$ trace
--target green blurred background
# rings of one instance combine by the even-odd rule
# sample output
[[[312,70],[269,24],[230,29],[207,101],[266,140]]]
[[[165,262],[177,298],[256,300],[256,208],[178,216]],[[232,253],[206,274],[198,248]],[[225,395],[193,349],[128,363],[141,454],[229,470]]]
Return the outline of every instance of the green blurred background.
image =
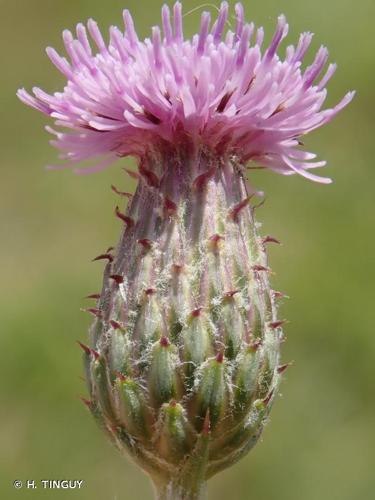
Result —
[[[332,186],[315,185],[301,178],[258,172],[252,176],[254,185],[266,191],[267,202],[257,215],[264,222],[263,232],[280,238],[285,245],[269,250],[276,288],[286,291],[292,297],[283,304],[281,315],[290,319],[283,358],[296,361],[282,386],[282,394],[274,408],[271,421],[256,449],[242,462],[210,481],[210,500],[373,500],[375,488],[374,361],[375,357],[374,312],[374,184],[374,66],[375,38],[373,34],[374,0],[283,0],[245,0],[247,17],[264,26],[270,38],[278,14],[285,13],[291,26],[289,41],[295,41],[300,31],[311,30],[316,33],[314,48],[326,43],[339,68],[329,87],[330,105],[350,89],[358,89],[356,100],[334,122],[306,139],[307,147],[328,160],[329,166],[324,172],[336,180]],[[112,214],[116,198],[109,188],[112,182],[120,188],[133,189],[125,180],[118,165],[102,173],[86,177],[75,176],[70,172],[46,173],[42,166],[55,161],[57,153],[50,147],[44,128],[46,118],[22,105],[15,97],[17,87],[38,85],[50,91],[60,89],[64,81],[45,56],[44,46],[62,47],[60,32],[66,27],[73,28],[77,22],[93,16],[105,31],[110,24],[121,24],[121,8],[131,8],[141,36],[147,36],[151,26],[159,22],[160,2],[128,0],[1,0],[1,74],[1,243],[0,426],[0,497],[5,500],[29,498],[39,499],[142,500],[152,497],[148,478],[115,451],[98,429],[77,397],[86,393],[81,377],[81,354],[74,341],[85,338],[90,319],[79,310],[86,305],[82,297],[100,288],[102,264],[89,261],[117,240],[121,226]],[[13,479],[84,479],[83,490],[13,490]],[[185,17],[186,31],[190,36],[196,28],[201,9]],[[184,1],[185,12],[201,4],[200,0]]]

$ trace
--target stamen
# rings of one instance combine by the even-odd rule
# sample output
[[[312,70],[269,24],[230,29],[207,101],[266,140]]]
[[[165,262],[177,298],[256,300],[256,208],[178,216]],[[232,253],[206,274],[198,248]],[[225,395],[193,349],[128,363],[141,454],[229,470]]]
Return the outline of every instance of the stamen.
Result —
[[[309,87],[322,70],[327,61],[328,57],[328,50],[322,45],[317,53],[314,62],[306,70],[303,77],[304,79],[304,88]]]
[[[199,34],[199,39],[197,49],[197,53],[202,54],[203,53],[209,30],[209,26],[211,17],[209,12],[203,12],[201,18],[201,26]]]
[[[254,29],[254,24],[252,23],[250,24],[246,24],[242,32],[240,43],[237,54],[237,66],[241,66],[244,62],[246,51],[248,50],[249,44],[250,39]]]
[[[162,49],[161,42],[161,38],[160,27],[156,26],[152,28],[152,39],[154,54],[155,64],[156,68],[160,69],[162,67],[161,50]],[[159,122],[160,124],[160,119]]]
[[[176,42],[181,43],[183,42],[183,33],[182,12],[182,5],[180,2],[176,2],[174,6],[174,38]]]
[[[62,57],[57,53],[55,49],[51,47],[47,47],[46,52],[51,61],[61,73],[62,73],[70,80],[74,80],[74,74],[69,64],[66,59]]]
[[[169,6],[165,4],[162,8],[162,21],[164,34],[167,45],[169,45],[172,41],[173,37],[171,24],[170,17],[170,11]]]
[[[91,56],[92,53],[90,44],[88,39],[87,32],[85,26],[81,23],[79,23],[76,28],[76,31],[78,40],[82,46],[88,56]]]
[[[99,50],[102,54],[104,54],[108,53],[108,50],[105,43],[97,24],[93,19],[89,19],[88,23],[87,23],[89,31],[91,36],[95,42]]]
[[[301,34],[299,40],[295,53],[291,61],[293,63],[297,62],[302,60],[304,56],[312,41],[313,35],[312,33],[308,32]]]
[[[228,4],[225,0],[221,5],[219,15],[215,24],[216,24],[212,32],[213,33],[214,43],[218,44],[219,43],[223,33],[224,29],[228,16]]]
[[[133,19],[130,13],[126,8],[123,12],[123,17],[126,31],[125,33],[129,41],[132,48],[133,48],[137,45],[139,40],[136,32]]]
[[[244,23],[244,9],[242,4],[238,2],[235,6],[236,20],[236,41],[240,40],[242,34]]]
[[[267,48],[266,57],[269,60],[273,58],[281,42],[288,32],[288,24],[286,23],[286,19],[284,15],[280,15],[278,19],[278,24],[274,36],[268,49]]]

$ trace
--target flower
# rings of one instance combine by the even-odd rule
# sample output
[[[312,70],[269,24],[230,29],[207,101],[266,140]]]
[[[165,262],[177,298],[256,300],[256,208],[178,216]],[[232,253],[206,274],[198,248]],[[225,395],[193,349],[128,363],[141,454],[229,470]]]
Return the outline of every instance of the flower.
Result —
[[[86,310],[95,317],[89,332],[89,345],[81,344],[89,399],[83,401],[119,449],[125,452],[152,477],[159,500],[201,499],[207,480],[244,457],[257,442],[268,419],[283,373],[290,364],[280,364],[280,348],[285,339],[277,306],[283,294],[271,289],[266,245],[280,242],[272,236],[260,237],[251,191],[243,174],[245,164],[252,162],[286,175],[296,173],[319,182],[331,182],[310,172],[311,168],[323,166],[325,162],[311,162],[316,156],[300,149],[300,137],[327,122],[351,100],[354,94],[350,92],[333,109],[321,110],[327,93],[325,86],[337,66],[330,64],[322,78],[317,81],[327,61],[328,51],[322,47],[309,67],[302,71],[301,64],[313,35],[302,33],[296,47],[288,46],[284,61],[276,53],[288,29],[284,16],[279,17],[277,28],[269,47],[262,52],[263,30],[245,22],[242,4],[235,5],[236,27],[224,35],[229,9],[224,1],[210,32],[210,13],[202,13],[200,32],[189,40],[183,38],[181,2],[175,4],[172,23],[168,6],[162,7],[163,39],[159,27],[153,27],[151,40],[139,41],[129,11],[124,11],[125,34],[112,26],[107,47],[95,22],[88,21],[88,30],[99,51],[93,54],[84,25],[77,25],[77,39],[67,30],[63,36],[70,63],[48,47],[48,56],[68,80],[63,92],[50,95],[35,87],[33,97],[22,89],[17,93],[21,100],[55,119],[59,132],[47,126],[69,167],[93,158],[94,166],[74,169],[79,172],[99,171],[119,157],[131,155],[138,158],[139,173],[130,173],[139,180],[134,196],[112,186],[113,192],[129,201],[126,210],[114,209],[122,227],[119,243],[94,259],[106,261],[101,292],[88,295],[97,302]]]
[[[262,50],[264,30],[245,23],[243,6],[238,2],[235,7],[236,28],[225,33],[228,22],[228,2],[222,2],[218,16],[210,30],[210,13],[202,13],[200,31],[189,40],[184,39],[181,2],[175,2],[172,22],[168,5],[162,7],[163,37],[159,26],[154,26],[150,40],[139,41],[130,12],[124,11],[125,34],[116,27],[110,27],[110,42],[106,44],[95,21],[89,19],[87,28],[98,49],[94,52],[83,24],[77,24],[76,39],[68,29],[62,33],[70,63],[49,46],[46,54],[68,80],[64,90],[51,95],[36,87],[31,95],[23,89],[18,90],[18,97],[25,103],[52,117],[58,130],[46,127],[56,138],[50,142],[62,152],[61,159],[67,160],[66,166],[74,166],[83,160],[94,159],[94,166],[74,169],[79,173],[87,173],[103,169],[117,158],[131,155],[142,158],[151,150],[165,143],[174,143],[186,137],[220,155],[234,155],[242,165],[250,161],[285,175],[296,173],[315,181],[329,183],[330,179],[311,174],[310,169],[326,165],[324,161],[312,161],[317,155],[300,150],[300,137],[328,122],[353,99],[354,92],[347,93],[340,103],[330,109],[322,109],[327,94],[326,85],[336,69],[336,64],[329,64],[324,74],[320,76],[327,62],[328,52],[324,46],[319,49],[312,64],[305,69],[300,66],[313,37],[311,33],[301,33],[297,46],[288,46],[284,60],[277,53],[280,44],[287,34],[288,26],[284,16],[279,17],[275,33],[269,47]]]

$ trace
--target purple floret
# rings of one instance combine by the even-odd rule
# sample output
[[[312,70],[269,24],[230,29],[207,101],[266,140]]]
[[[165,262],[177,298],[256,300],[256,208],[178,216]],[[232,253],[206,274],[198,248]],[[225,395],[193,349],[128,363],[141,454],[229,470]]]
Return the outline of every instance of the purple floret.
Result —
[[[243,7],[239,2],[235,7],[236,25],[233,31],[226,31],[228,20],[228,2],[222,2],[218,17],[210,30],[211,21],[209,12],[202,13],[200,31],[189,40],[184,39],[181,2],[174,4],[172,22],[168,5],[162,8],[163,37],[159,27],[153,27],[151,39],[139,41],[130,12],[124,11],[125,34],[115,26],[110,28],[110,42],[106,44],[96,23],[92,19],[87,22],[88,31],[97,48],[94,53],[83,24],[77,24],[76,38],[66,29],[62,35],[70,63],[53,49],[47,48],[49,58],[68,80],[64,90],[50,95],[35,87],[32,96],[23,89],[18,90],[18,97],[25,103],[52,117],[58,130],[48,127],[48,131],[56,137],[50,142],[62,152],[61,159],[66,160],[65,166],[74,166],[83,160],[94,159],[94,166],[74,169],[81,174],[104,169],[117,158],[130,155],[142,158],[155,148],[178,144],[185,140],[208,149],[219,156],[233,155],[242,163],[252,162],[286,175],[297,173],[314,181],[329,183],[330,179],[311,174],[310,169],[326,165],[324,161],[312,162],[316,155],[300,149],[300,137],[328,122],[353,99],[354,92],[350,92],[333,108],[321,110],[327,94],[325,86],[337,67],[331,63],[321,77],[328,58],[328,50],[321,46],[312,64],[303,70],[301,64],[312,38],[310,33],[302,33],[296,47],[288,45],[284,60],[277,55],[278,47],[287,34],[288,26],[284,16],[279,17],[275,34],[268,48],[262,50],[263,29],[245,23]]]

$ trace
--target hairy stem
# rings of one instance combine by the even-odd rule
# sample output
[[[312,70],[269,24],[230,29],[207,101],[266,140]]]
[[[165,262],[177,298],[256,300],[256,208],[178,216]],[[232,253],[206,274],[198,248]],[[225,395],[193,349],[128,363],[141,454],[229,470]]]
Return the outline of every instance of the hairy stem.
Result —
[[[198,483],[193,480],[191,484],[186,484],[186,481],[180,481],[178,477],[176,480],[173,480],[167,484],[161,485],[155,485],[155,500],[202,500],[206,499],[206,482]]]

